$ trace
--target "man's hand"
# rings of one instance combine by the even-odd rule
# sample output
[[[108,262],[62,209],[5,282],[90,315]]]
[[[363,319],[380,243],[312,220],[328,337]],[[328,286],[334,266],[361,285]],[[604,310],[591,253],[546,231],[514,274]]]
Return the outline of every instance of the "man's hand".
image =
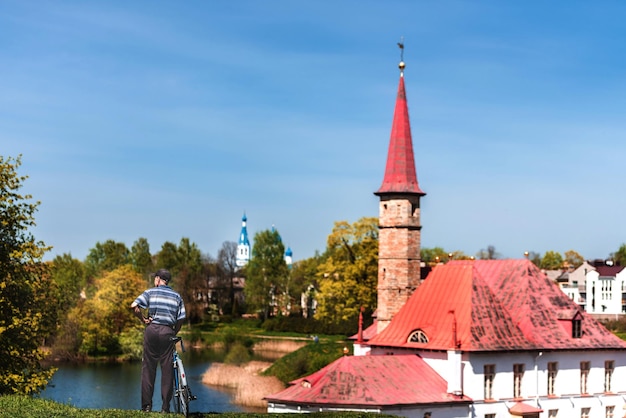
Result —
[[[141,307],[134,305],[136,306],[131,306],[133,309],[135,316],[136,316],[146,325],[150,324],[152,322],[153,318],[151,317],[144,317],[140,308]]]

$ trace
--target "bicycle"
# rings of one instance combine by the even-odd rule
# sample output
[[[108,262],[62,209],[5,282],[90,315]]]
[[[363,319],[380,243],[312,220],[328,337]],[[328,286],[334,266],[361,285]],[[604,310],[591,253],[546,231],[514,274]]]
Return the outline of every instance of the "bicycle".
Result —
[[[174,381],[173,384],[173,394],[174,406],[176,413],[180,413],[187,417],[189,413],[189,402],[198,398],[193,395],[187,381],[187,378],[182,360],[175,347],[173,355],[173,367],[174,371],[173,376]],[[175,346],[179,341],[181,345],[181,351],[185,353],[184,345],[181,337],[176,336],[170,339]]]

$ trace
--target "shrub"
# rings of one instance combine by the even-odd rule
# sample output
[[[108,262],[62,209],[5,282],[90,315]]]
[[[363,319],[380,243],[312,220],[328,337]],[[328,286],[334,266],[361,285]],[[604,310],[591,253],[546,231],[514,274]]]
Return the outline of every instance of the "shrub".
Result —
[[[285,356],[278,360],[262,374],[275,376],[285,384],[293,380],[307,375],[319,370],[337,359],[343,355],[343,345],[332,342],[326,343],[315,343],[309,344]]]
[[[240,365],[249,362],[251,359],[251,355],[249,349],[239,342],[232,345],[229,349],[225,357],[224,362],[228,364]]]

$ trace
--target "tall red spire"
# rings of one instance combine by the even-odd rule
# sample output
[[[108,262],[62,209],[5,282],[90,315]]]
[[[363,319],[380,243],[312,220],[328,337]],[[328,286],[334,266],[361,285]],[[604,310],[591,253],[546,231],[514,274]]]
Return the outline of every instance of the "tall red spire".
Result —
[[[419,187],[416,173],[410,125],[403,73],[405,67],[404,62],[400,62],[399,66],[401,71],[389,146],[384,179],[380,189],[374,194],[379,195],[389,193],[415,194],[422,196],[426,194]]]

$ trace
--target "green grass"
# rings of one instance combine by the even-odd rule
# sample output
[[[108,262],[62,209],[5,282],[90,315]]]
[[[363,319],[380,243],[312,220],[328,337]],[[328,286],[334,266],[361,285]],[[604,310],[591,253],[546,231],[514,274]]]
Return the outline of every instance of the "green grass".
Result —
[[[0,417],[15,418],[46,418],[50,417],[67,418],[137,418],[151,416],[162,416],[154,413],[149,414],[139,411],[111,409],[84,409],[37,398],[13,395],[0,396]],[[219,415],[220,418],[250,418],[255,417],[274,418],[303,417],[299,414],[270,414],[248,413],[228,413],[215,414],[191,413],[191,417],[215,417]],[[309,418],[334,417],[354,418],[369,417],[382,418],[393,417],[389,415],[355,413],[314,413],[307,415]],[[182,417],[182,415],[171,414],[172,417],[178,416]]]

